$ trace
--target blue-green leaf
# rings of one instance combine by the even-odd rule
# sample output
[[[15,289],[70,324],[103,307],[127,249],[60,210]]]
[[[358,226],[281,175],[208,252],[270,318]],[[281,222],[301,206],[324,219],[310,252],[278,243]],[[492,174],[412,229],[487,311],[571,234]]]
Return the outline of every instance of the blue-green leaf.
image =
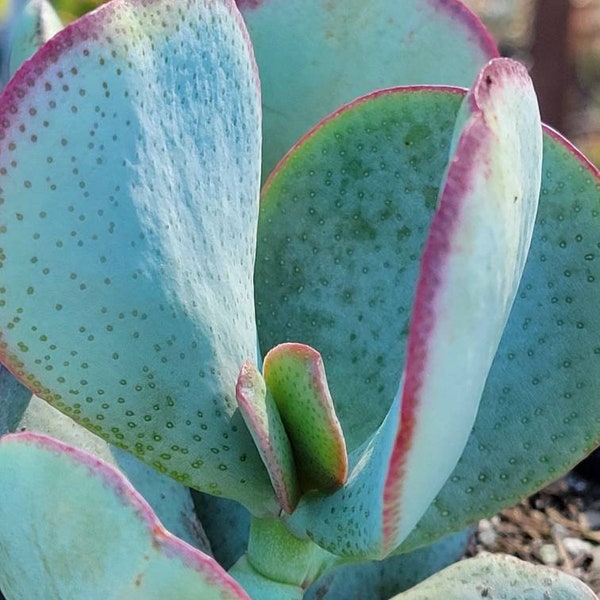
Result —
[[[508,600],[547,600],[597,600],[597,596],[580,579],[561,571],[543,566],[539,566],[505,555],[483,554],[477,557],[457,563],[434,575],[414,588],[396,596],[392,600],[441,600],[449,598],[459,598],[463,600],[480,600],[484,598]]]
[[[542,154],[542,128],[533,86],[525,68],[514,61],[496,58],[484,68],[461,106],[453,138],[450,161],[443,180],[438,203],[424,248],[409,329],[401,395],[401,420],[386,480],[384,530],[390,552],[410,533],[456,465],[471,432],[487,377],[517,292],[530,244],[540,193]]]
[[[462,528],[465,524],[496,513],[500,509],[537,490],[565,473],[600,443],[600,342],[600,316],[596,308],[600,299],[600,264],[598,246],[600,231],[600,172],[558,134],[545,128],[541,197],[530,252],[516,300],[489,376],[473,431],[456,468],[415,531],[403,546],[404,550],[427,544],[448,532]]]
[[[130,454],[108,444],[103,440],[42,400],[33,396],[14,431],[26,431],[48,435],[62,442],[100,458],[121,471],[150,505],[157,516],[168,530],[190,544],[209,553],[209,547],[199,522],[194,512],[194,507],[189,488],[158,472]]]
[[[322,0],[237,0],[249,29],[260,71],[263,91],[264,131],[264,146],[263,177],[267,177],[277,162],[302,135],[328,114],[347,102],[378,89],[401,85],[432,84],[445,84],[469,87],[481,67],[491,58],[498,55],[495,44],[476,17],[458,0],[345,0],[341,2]]]
[[[248,596],[239,586],[213,559],[183,542],[164,529],[147,504],[118,472],[92,456],[44,436],[25,433],[4,436],[0,442],[0,586],[8,598],[35,600],[63,600],[67,598],[85,598],[89,600],[104,600],[111,598],[162,600],[169,597],[184,600],[202,598],[208,600],[249,600]]]
[[[100,436],[132,452],[162,472],[198,489],[242,500],[258,514],[277,509],[270,481],[236,407],[235,384],[241,364],[256,353],[252,274],[254,260],[260,164],[260,105],[257,73],[241,17],[230,1],[115,0],[64,29],[19,70],[0,97],[0,249],[0,354],[13,373],[33,391]]]

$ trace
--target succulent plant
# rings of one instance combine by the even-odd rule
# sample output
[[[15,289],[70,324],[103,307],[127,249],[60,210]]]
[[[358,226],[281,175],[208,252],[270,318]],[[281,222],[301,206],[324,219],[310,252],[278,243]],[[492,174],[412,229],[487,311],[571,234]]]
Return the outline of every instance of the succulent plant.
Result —
[[[0,347],[2,396],[0,438],[0,585],[7,599],[122,598],[390,598],[442,598],[462,584],[461,598],[491,593],[581,598],[595,595],[576,579],[490,555],[464,562],[414,585],[460,557],[471,524],[561,475],[600,442],[597,293],[600,174],[568,141],[541,124],[532,83],[521,64],[501,57],[477,19],[456,0],[358,1],[113,0],[51,36],[56,22],[44,1],[32,0],[22,18],[16,17],[7,39],[24,60],[0,95]]]

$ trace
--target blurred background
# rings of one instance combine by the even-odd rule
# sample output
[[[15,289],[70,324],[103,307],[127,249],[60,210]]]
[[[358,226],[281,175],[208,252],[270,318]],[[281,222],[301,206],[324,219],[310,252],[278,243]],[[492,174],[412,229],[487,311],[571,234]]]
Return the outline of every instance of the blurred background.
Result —
[[[543,120],[574,141],[596,165],[600,165],[600,0],[464,0],[466,4],[482,18],[499,44],[502,54],[519,59],[529,67],[537,90]]]

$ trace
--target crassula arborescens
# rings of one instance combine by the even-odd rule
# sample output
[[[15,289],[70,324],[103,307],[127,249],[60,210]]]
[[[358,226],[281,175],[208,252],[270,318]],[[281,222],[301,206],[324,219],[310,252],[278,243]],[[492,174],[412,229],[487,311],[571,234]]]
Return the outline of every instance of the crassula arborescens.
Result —
[[[461,536],[426,547],[553,479],[595,446],[600,435],[596,380],[600,325],[595,314],[599,173],[559,135],[542,126],[528,72],[516,62],[499,58],[485,30],[459,2],[449,0],[338,2],[275,0],[235,5],[225,0],[114,0],[59,32],[18,69],[0,96],[0,354],[5,367],[5,406],[25,395],[9,375],[93,433],[154,467],[116,459],[146,497],[169,477],[204,494],[197,501],[215,555],[201,533],[185,487],[168,488],[182,508],[172,521],[195,548],[168,533],[122,473],[70,445],[28,431],[6,435],[0,442],[0,586],[8,598],[285,598],[390,596],[459,556]],[[551,582],[556,594],[594,595],[574,580],[484,557],[402,593],[398,598],[444,597],[459,577],[477,585],[518,577]],[[32,403],[24,419],[6,407],[4,429],[38,429],[73,442],[59,414],[40,419],[41,405]],[[47,5],[36,1],[12,34],[12,47],[42,44]],[[402,561],[426,565],[411,579],[402,574]],[[154,505],[168,527],[173,511]],[[253,514],[249,534],[244,509]]]

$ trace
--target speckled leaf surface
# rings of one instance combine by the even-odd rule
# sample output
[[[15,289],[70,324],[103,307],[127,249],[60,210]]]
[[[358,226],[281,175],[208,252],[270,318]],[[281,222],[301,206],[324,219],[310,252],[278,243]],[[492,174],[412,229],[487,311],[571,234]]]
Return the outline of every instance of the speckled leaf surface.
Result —
[[[306,494],[287,524],[300,536],[307,535],[330,552],[352,555],[379,555],[383,523],[382,504],[385,477],[399,418],[398,390],[404,361],[404,352],[420,257],[448,157],[452,132],[463,94],[457,89],[417,88],[407,91],[397,90],[377,93],[346,108],[336,116],[325,121],[294,150],[264,188],[259,221],[257,261],[255,269],[256,303],[262,352],[287,341],[303,342],[319,350],[327,369],[328,384],[349,451],[349,476],[346,485],[333,495]]]
[[[36,393],[102,437],[131,451],[154,467],[191,486],[243,500],[258,513],[273,507],[274,499],[268,476],[236,408],[235,383],[242,362],[256,353],[252,279],[258,199],[260,151],[260,106],[257,74],[241,17],[229,1],[187,0],[179,4],[158,0],[115,0],[63,30],[25,64],[0,97],[0,233],[1,261],[0,316],[2,361]]]
[[[390,600],[444,600],[448,598],[459,598],[463,600],[480,600],[485,597],[491,600],[556,600],[597,600],[597,596],[580,580],[559,570],[525,562],[510,556],[502,555],[483,554],[477,557],[457,563],[438,573],[414,588],[396,596]]]
[[[387,548],[391,551],[410,533],[458,462],[473,426],[484,387],[517,291],[529,249],[540,193],[542,157],[542,128],[534,89],[525,67],[509,59],[495,59],[483,68],[461,107],[453,139],[452,152],[423,253],[409,330],[401,396],[401,420],[386,480],[384,529]]]
[[[391,406],[387,417],[371,438],[348,455],[348,478],[345,484],[334,493],[310,492],[303,495],[295,512],[284,518],[291,532],[302,539],[307,537],[329,553],[339,556],[360,559],[384,558],[388,553],[384,545],[384,503],[385,481],[399,421],[399,403],[398,396]]]
[[[397,392],[402,372],[408,325],[423,246],[447,162],[454,122],[463,95],[459,90],[416,88],[410,92],[392,91],[379,93],[325,122],[315,135],[310,135],[286,160],[286,174],[273,177],[265,186],[261,201],[255,281],[259,335],[263,353],[281,343],[292,341],[308,344],[319,351],[327,368],[328,384],[350,452],[365,442],[382,423]],[[366,397],[370,399],[368,411],[359,402]]]
[[[429,542],[444,534],[489,515],[542,487],[568,470],[600,442],[600,317],[598,313],[600,270],[598,243],[600,228],[600,173],[567,142],[547,128],[544,137],[543,179],[539,209],[530,252],[518,294],[488,380],[473,431],[458,465],[419,525],[403,547],[409,549]]]
[[[131,599],[160,600],[166,598],[220,600],[250,600],[239,586],[213,559],[194,549],[165,530],[146,503],[117,471],[92,456],[44,436],[25,433],[5,436],[0,442],[0,557],[0,586],[8,599],[53,600],[82,597],[91,600]]]
[[[400,85],[445,84],[469,87],[481,67],[497,53],[494,43],[477,19],[463,4],[455,0],[384,0],[331,2],[327,0],[237,0],[249,29],[260,70],[264,101],[264,146],[263,177],[267,176],[284,153],[311,127],[340,106],[374,90]]]

